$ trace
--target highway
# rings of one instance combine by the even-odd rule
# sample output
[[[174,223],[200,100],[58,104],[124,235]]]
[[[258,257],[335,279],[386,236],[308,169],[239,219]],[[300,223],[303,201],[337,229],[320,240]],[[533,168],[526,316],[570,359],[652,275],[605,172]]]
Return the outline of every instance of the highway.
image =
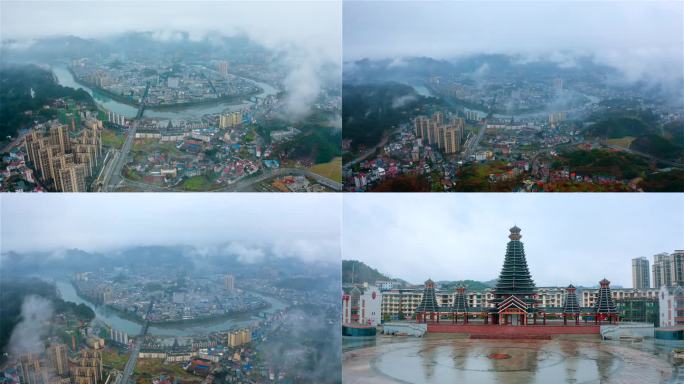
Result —
[[[114,159],[111,167],[108,167],[104,176],[105,183],[103,187],[103,191],[115,191],[117,187],[123,180],[122,171],[129,153],[132,147],[135,136],[138,126],[139,120],[142,116],[145,108],[145,103],[149,88],[149,83],[148,83],[135,119],[133,121],[128,131],[126,139],[121,149],[118,154]]]
[[[114,191],[122,180],[122,171],[126,162],[127,156],[132,147],[138,125],[138,121],[134,121],[129,129],[126,139],[121,149],[114,160],[112,166],[108,167],[108,172],[104,175],[104,179],[108,181],[104,187],[104,191]]]
[[[342,191],[342,183],[340,183],[312,172],[307,169],[293,168],[280,168],[274,171],[267,172],[254,178],[249,178],[241,180],[232,185],[218,191],[241,191],[253,185],[273,177],[293,175],[304,176],[312,178],[321,184],[336,191]]]
[[[648,158],[668,165],[677,168],[684,168],[684,164],[671,161],[658,158],[646,153],[638,151],[624,147],[605,143],[601,143],[606,147],[618,150]]]
[[[253,177],[247,177],[236,182],[236,183],[220,188],[208,191],[206,192],[218,192],[241,191],[248,189],[253,185],[274,177],[282,176],[295,175],[304,176],[312,178],[317,182],[333,190],[338,191],[342,191],[342,183],[340,183],[312,172],[307,169],[291,168],[280,168],[273,171],[265,171],[260,175]],[[142,191],[157,192],[166,192],[183,191],[183,188],[173,187],[166,187],[135,181],[121,177],[121,184],[138,189]]]
[[[385,146],[389,140],[390,136],[397,132],[401,129],[401,124],[400,126],[388,132],[383,133],[382,139],[378,144],[370,148],[366,149],[363,153],[359,154],[356,158],[344,164],[343,167],[346,170],[350,169],[353,165],[364,160],[373,154],[377,151],[377,149],[381,148]]]
[[[149,320],[146,321],[141,330],[140,334],[136,338],[128,360],[120,377],[120,381],[114,384],[128,384],[131,376],[135,368],[144,337],[148,331],[149,325]],[[148,319],[148,318],[153,306],[153,301],[151,301],[149,305],[147,313],[144,319]]]
[[[468,146],[463,156],[467,160],[469,156],[474,154],[474,151],[476,151],[479,145],[479,144],[485,133],[487,124],[486,120],[480,128],[479,126],[479,130],[477,135],[471,145]]]

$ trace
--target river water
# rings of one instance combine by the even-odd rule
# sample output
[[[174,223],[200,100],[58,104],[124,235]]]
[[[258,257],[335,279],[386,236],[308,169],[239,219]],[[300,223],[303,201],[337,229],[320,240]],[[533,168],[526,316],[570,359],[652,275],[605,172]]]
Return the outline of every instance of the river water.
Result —
[[[209,103],[171,109],[157,110],[151,107],[146,108],[144,112],[144,116],[153,118],[179,120],[182,119],[195,119],[207,114],[213,114],[223,112],[240,110],[253,104],[252,102],[245,100],[239,101],[235,100],[215,103]],[[137,108],[114,100],[92,88],[77,83],[68,69],[62,66],[56,66],[51,68],[56,77],[60,85],[77,89],[82,89],[88,92],[95,100],[100,105],[107,110],[111,111],[129,118],[134,118],[137,112]],[[245,78],[261,88],[263,91],[255,96],[261,98],[271,95],[275,95],[280,91],[269,84]]]
[[[204,335],[211,332],[223,331],[250,325],[258,319],[250,315],[244,314],[227,319],[179,325],[178,324],[166,326],[150,326],[148,330],[148,335],[163,336],[187,336]],[[115,311],[104,306],[98,306],[78,296],[75,289],[72,284],[66,281],[57,281],[56,285],[63,300],[86,305],[94,311],[97,319],[112,327],[117,330],[123,331],[127,333],[131,336],[135,336],[140,332],[142,325],[139,323],[122,317]],[[272,306],[261,312],[272,313],[286,308],[286,303],[274,298],[250,292],[266,301]]]

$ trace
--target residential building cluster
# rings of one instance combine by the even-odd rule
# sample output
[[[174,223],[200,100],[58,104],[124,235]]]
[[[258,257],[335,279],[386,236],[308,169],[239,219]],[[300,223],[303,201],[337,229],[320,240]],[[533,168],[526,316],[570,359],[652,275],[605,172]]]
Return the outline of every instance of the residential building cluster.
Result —
[[[381,309],[383,318],[387,315],[389,319],[413,318],[415,308],[421,303],[423,296],[423,288],[392,288],[394,289],[381,291],[382,297]],[[540,306],[546,308],[562,308],[567,294],[567,287],[538,287],[537,292],[537,299]],[[616,301],[628,299],[644,299],[653,300],[658,298],[659,289],[649,289],[641,290],[629,288],[611,288],[611,298]],[[495,308],[492,301],[495,297],[494,288],[489,288],[482,291],[466,291],[465,296],[468,306],[472,308]],[[598,289],[578,287],[577,292],[580,307],[595,307],[598,296]],[[453,290],[445,290],[435,289],[435,296],[439,306],[450,306],[457,292]]]
[[[54,121],[35,127],[25,136],[25,144],[28,160],[35,168],[39,178],[44,185],[51,186],[55,191],[70,192],[85,192],[87,188],[87,179],[93,176],[99,165],[102,153],[102,143],[101,134],[103,127],[101,121],[91,116],[87,116],[82,127],[77,127],[74,119],[70,125],[64,124]]]
[[[97,350],[84,348],[73,356],[69,356],[69,351],[67,345],[59,343],[53,343],[41,354],[30,353],[22,354],[17,358],[15,363],[5,370],[1,381],[6,384],[104,384],[104,375],[101,352]]]
[[[431,118],[424,116],[419,116],[414,119],[414,133],[417,138],[423,141],[424,145],[435,146],[445,154],[450,155],[458,153],[461,149],[461,143],[465,126],[465,120],[457,116],[452,116],[450,124],[445,124],[443,112],[435,112]],[[415,146],[412,152],[412,156],[416,162],[419,157],[418,153],[419,147]]]

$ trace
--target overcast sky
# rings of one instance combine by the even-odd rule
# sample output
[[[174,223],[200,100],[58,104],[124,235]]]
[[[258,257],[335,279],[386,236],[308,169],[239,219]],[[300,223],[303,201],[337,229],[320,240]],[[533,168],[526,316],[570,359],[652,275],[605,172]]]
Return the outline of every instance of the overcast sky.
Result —
[[[338,61],[341,53],[341,1],[172,1],[36,1],[32,0],[12,1],[2,0],[1,5],[2,39],[18,39],[22,40],[57,35],[73,35],[81,37],[101,37],[131,31],[156,31],[160,39],[173,37],[173,31],[186,31],[194,40],[218,32],[228,35],[245,33],[255,40],[272,48],[281,47],[285,44],[294,44],[314,49],[328,58]]]
[[[395,58],[411,56],[427,56],[437,58],[451,58],[455,56],[483,53],[501,53],[548,57],[566,64],[572,63],[567,56],[577,53],[594,55],[599,62],[617,67],[631,80],[638,79],[645,74],[661,78],[666,74],[682,75],[684,1],[657,2],[653,1],[519,1],[385,2],[370,2],[348,1],[343,4],[344,23],[343,28],[344,60]]]
[[[46,251],[75,248],[91,251],[104,251],[136,245],[187,245],[205,247],[230,243],[230,249],[246,258],[262,252],[274,251],[284,256],[296,256],[306,261],[319,260],[340,263],[341,194],[250,194],[246,193],[226,194],[147,194],[127,193],[120,194],[0,194],[0,244],[2,252],[42,250]]]
[[[684,194],[620,194],[598,193],[554,194],[461,194],[344,194],[342,258],[360,260],[392,277],[401,278],[415,284],[421,284],[429,278],[436,280],[456,280],[469,279],[486,281],[498,277],[503,264],[510,229],[514,224],[520,227],[528,263],[533,278],[538,286],[596,285],[604,276],[614,284],[631,287],[631,258],[645,256],[651,261],[654,254],[684,249]]]

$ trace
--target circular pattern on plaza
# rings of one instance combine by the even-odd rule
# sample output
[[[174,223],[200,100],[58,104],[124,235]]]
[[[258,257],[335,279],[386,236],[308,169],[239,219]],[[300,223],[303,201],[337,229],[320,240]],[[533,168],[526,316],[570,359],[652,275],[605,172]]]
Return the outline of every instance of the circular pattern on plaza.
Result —
[[[507,359],[511,358],[511,355],[504,353],[492,353],[487,357],[490,359],[494,359],[498,360]]]
[[[362,383],[424,383],[469,382],[542,383],[550,382],[569,383],[617,382],[624,383],[660,383],[672,375],[673,367],[662,359],[645,352],[626,347],[594,341],[538,340],[486,340],[425,338],[398,343],[392,342],[373,347],[344,352],[343,381]]]

